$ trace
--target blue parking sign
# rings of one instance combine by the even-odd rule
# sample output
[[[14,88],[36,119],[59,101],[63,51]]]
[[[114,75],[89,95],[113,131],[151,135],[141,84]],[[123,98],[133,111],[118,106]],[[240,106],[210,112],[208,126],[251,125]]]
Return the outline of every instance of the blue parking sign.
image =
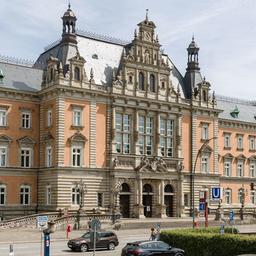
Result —
[[[205,202],[200,202],[199,205],[199,211],[204,211],[205,209]]]
[[[221,188],[219,187],[212,187],[212,200],[220,200],[221,198]]]
[[[230,209],[229,216],[230,221],[233,221],[234,219],[234,212],[235,211],[231,210]]]

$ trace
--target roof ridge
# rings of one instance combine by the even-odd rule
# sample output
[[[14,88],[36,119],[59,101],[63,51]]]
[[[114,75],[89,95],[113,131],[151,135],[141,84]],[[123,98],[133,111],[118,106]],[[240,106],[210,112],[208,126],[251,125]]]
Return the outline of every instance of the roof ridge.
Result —
[[[123,46],[124,46],[130,43],[131,42],[122,39],[116,38],[112,36],[104,35],[96,33],[81,29],[77,29],[77,35],[83,36],[98,40],[111,43],[116,44]]]
[[[35,62],[31,60],[20,58],[11,56],[1,55],[0,53],[0,62],[8,64],[17,65],[30,68],[33,68],[33,66]]]
[[[217,99],[229,102],[244,104],[256,106],[256,101],[251,100],[241,99],[233,97],[226,96],[220,95],[216,95],[216,99]]]

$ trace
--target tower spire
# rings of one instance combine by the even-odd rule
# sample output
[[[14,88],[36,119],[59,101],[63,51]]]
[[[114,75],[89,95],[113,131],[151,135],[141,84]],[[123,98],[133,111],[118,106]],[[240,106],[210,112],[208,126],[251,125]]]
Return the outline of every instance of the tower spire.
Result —
[[[146,9],[146,20],[148,23],[148,15],[149,9]]]
[[[69,0],[68,9],[72,8],[71,7],[70,1]]]

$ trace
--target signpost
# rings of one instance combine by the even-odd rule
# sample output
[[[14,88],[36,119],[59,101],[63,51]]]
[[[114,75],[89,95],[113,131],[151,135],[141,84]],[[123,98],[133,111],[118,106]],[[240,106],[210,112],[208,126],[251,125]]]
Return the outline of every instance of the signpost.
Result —
[[[234,218],[234,211],[231,209],[229,213],[229,217],[230,223],[232,227],[232,232],[233,234],[233,230]]]
[[[199,211],[204,212],[205,210],[205,202],[199,202]]]
[[[213,187],[211,188],[212,192],[212,200],[220,200],[221,198],[221,188],[219,187]]]
[[[98,239],[97,235],[97,231],[100,230],[101,226],[101,222],[97,219],[92,219],[91,222],[91,227],[93,231],[92,233],[91,231],[90,238],[91,242],[93,242],[93,256],[95,256],[96,239],[97,237]]]
[[[38,216],[37,219],[37,227],[39,227],[41,229],[45,227],[46,229],[48,221],[48,216]]]

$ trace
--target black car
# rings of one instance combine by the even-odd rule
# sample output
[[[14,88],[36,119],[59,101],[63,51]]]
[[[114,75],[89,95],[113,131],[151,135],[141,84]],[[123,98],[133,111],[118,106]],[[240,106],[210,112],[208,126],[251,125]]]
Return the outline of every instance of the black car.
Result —
[[[106,248],[110,250],[114,250],[115,248],[119,243],[117,236],[114,232],[110,231],[98,231],[96,237],[97,237],[96,242],[96,249],[102,248]],[[91,240],[93,241],[93,232],[86,232],[85,234],[78,238],[69,240],[67,244],[70,249],[74,251],[80,251],[84,252],[93,249],[93,242],[91,242]]]
[[[168,244],[161,241],[135,241],[137,242],[127,243],[127,245],[122,249],[122,253],[121,256],[157,256],[184,256],[185,254],[184,250],[177,248],[172,247],[168,245]]]

